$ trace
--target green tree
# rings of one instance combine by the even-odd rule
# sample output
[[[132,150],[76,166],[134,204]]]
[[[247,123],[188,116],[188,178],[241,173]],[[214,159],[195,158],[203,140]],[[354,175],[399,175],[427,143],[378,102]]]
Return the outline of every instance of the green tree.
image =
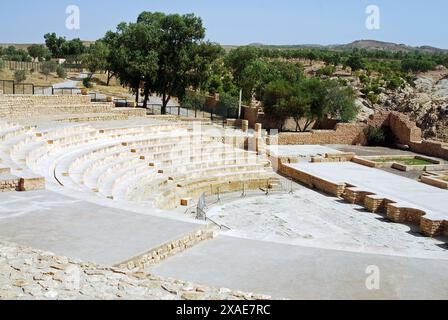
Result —
[[[48,78],[48,77],[51,73],[56,72],[58,65],[56,62],[52,61],[46,61],[42,63],[42,75],[43,73],[46,77],[47,80]]]
[[[62,46],[66,41],[67,40],[63,37],[59,37],[54,33],[48,33],[44,35],[44,37],[46,46],[49,50],[54,58],[61,58],[63,57]]]
[[[184,97],[181,102],[182,107],[190,110],[194,110],[195,114],[195,117],[197,117],[197,112],[203,108],[205,104],[206,100],[205,96],[197,92],[188,92]]]
[[[364,60],[360,54],[353,54],[349,56],[346,62],[346,65],[350,67],[352,70],[352,72],[366,68],[365,67]]]
[[[215,112],[219,115],[224,117],[235,118],[237,117],[238,110],[239,100],[238,98],[227,93],[223,93],[219,96],[219,100],[217,104]]]
[[[85,53],[86,49],[86,48],[82,41],[78,38],[62,43],[60,48],[62,55],[63,58],[65,58],[70,61],[79,61],[79,60],[83,53]]]
[[[45,57],[47,54],[47,50],[45,46],[36,44],[27,48],[28,53],[34,60],[43,61]]]
[[[97,41],[89,47],[87,52],[82,57],[82,62],[85,68],[87,68],[91,73],[91,78],[97,71],[107,71],[108,67],[109,48],[104,41]]]
[[[344,122],[348,122],[354,120],[358,114],[359,110],[355,102],[355,93],[351,87],[341,87],[337,81],[331,80],[323,83],[326,92],[323,103],[325,107],[325,112],[334,118],[340,120]]]
[[[66,73],[65,69],[62,65],[58,65],[56,69],[56,72],[59,78],[66,78]]]
[[[203,82],[199,80],[204,69],[200,64],[208,64],[215,58],[215,54],[208,56],[203,52],[207,52],[209,48],[205,48],[203,40],[205,36],[205,31],[200,18],[192,14],[180,15],[176,14],[168,15],[161,13],[156,13],[144,12],[138,17],[137,24],[143,25],[151,30],[156,30],[153,39],[157,40],[154,50],[156,54],[156,61],[157,69],[156,76],[150,81],[145,81],[145,97],[148,92],[156,93],[162,96],[162,114],[166,114],[166,107],[172,97],[184,98],[186,88],[196,89]]]
[[[109,32],[106,36],[105,40],[109,46],[110,50],[108,58],[110,69],[118,78],[123,86],[127,86],[136,94],[136,103],[139,99],[141,83],[144,83],[145,106],[148,100],[151,90],[151,86],[154,82],[157,74],[158,63],[158,54],[157,50],[158,42],[158,30],[156,26],[146,25],[142,23],[133,23],[129,24],[123,23],[117,27],[116,33]]]
[[[262,102],[263,103],[264,111],[268,118],[275,123],[276,128],[277,128],[281,131],[283,130],[285,122],[289,118],[290,114],[287,101],[291,94],[291,87],[286,81],[282,80],[278,80],[268,84],[265,89]]]
[[[251,64],[251,63],[259,58],[260,52],[258,49],[252,46],[243,46],[245,47],[240,47],[229,52],[225,60],[226,64],[231,70],[235,80],[236,84],[241,87],[243,79],[242,80],[243,73],[247,66]]]

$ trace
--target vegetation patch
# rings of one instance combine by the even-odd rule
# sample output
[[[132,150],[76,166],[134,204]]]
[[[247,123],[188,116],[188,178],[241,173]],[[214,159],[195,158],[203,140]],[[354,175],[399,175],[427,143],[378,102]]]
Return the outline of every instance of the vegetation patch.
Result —
[[[385,158],[381,159],[373,159],[372,161],[379,163],[389,163],[393,162],[410,166],[419,166],[430,165],[434,164],[434,163],[428,160],[416,158],[407,158],[409,159],[403,158]]]

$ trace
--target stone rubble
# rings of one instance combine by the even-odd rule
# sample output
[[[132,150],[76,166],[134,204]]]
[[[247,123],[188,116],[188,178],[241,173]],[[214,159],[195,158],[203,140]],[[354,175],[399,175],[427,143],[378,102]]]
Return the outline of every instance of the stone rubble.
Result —
[[[105,267],[68,258],[6,242],[0,241],[0,300],[7,300],[143,300],[270,300],[268,296],[239,292],[234,292],[228,289],[218,289],[197,285],[189,282],[172,279],[166,279],[139,271],[127,271],[119,268]]]

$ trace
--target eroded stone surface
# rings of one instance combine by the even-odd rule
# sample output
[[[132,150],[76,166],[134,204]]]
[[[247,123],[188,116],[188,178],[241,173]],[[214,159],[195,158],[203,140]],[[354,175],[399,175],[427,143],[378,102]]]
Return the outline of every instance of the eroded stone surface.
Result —
[[[218,299],[226,300],[235,299],[246,299],[269,298],[247,293],[235,292],[225,289],[216,289],[178,280],[160,278],[147,273],[128,271],[116,268],[105,267],[72,259],[61,257],[45,252],[5,242],[0,242],[0,299],[52,300],[57,299],[104,299],[108,300],[119,299],[193,300]]]

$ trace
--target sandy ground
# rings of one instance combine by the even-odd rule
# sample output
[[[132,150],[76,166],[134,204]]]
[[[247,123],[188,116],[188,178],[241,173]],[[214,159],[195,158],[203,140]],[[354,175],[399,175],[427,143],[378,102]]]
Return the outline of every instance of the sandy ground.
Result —
[[[387,222],[383,217],[366,212],[360,206],[354,206],[339,200],[299,186],[293,194],[285,194],[265,196],[257,196],[239,200],[219,206],[212,207],[208,214],[214,220],[231,228],[229,234],[234,236],[258,240],[279,242],[304,246],[359,252],[414,257],[439,258],[448,259],[448,252],[446,244],[442,239],[437,240],[424,237],[409,226]]]

